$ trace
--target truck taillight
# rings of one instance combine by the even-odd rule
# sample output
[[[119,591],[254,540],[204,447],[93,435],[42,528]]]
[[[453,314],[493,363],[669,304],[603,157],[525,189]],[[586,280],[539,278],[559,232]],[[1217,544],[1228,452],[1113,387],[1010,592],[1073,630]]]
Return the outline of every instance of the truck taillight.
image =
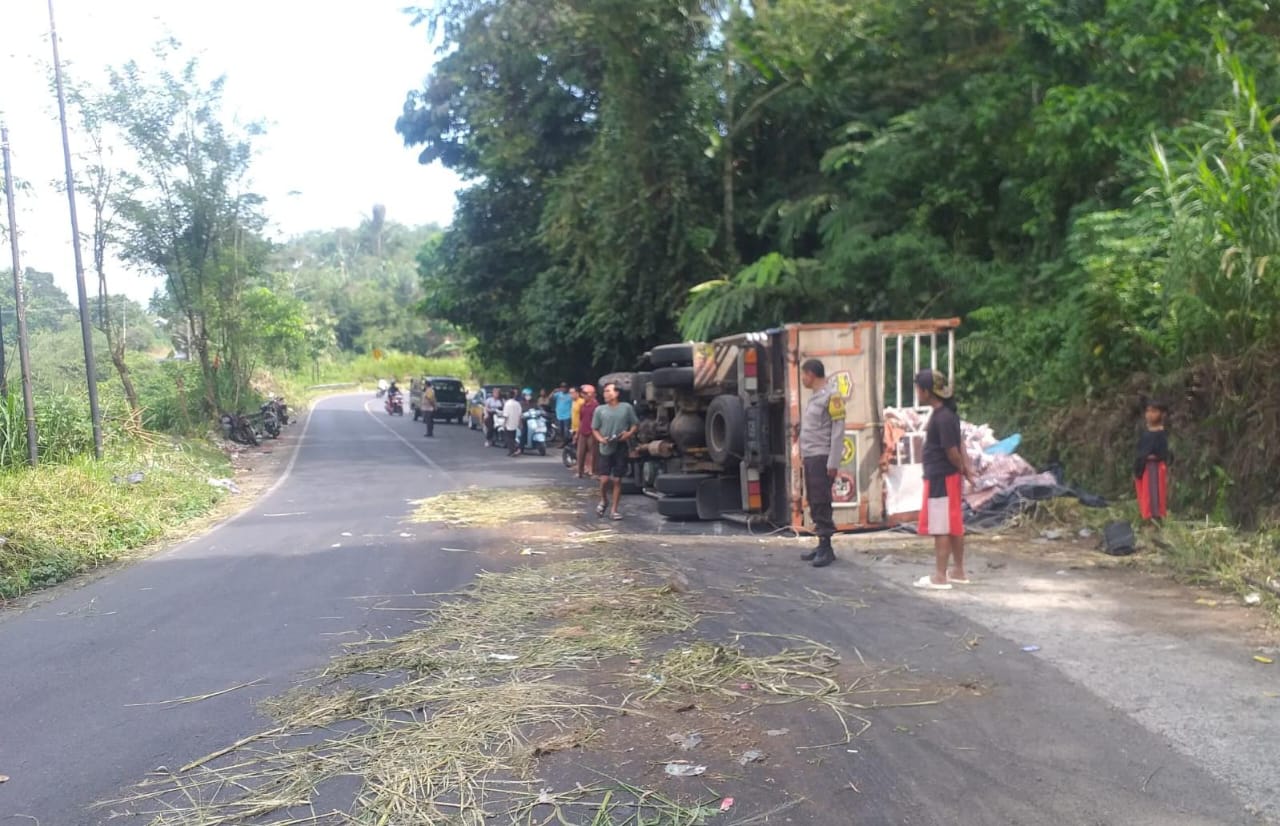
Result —
[[[746,503],[747,509],[752,511],[761,510],[763,505],[762,494],[762,487],[758,472],[754,471],[749,471],[746,480]]]
[[[748,393],[756,393],[758,389],[758,348],[748,346],[742,351],[740,365],[740,379],[743,390]]]

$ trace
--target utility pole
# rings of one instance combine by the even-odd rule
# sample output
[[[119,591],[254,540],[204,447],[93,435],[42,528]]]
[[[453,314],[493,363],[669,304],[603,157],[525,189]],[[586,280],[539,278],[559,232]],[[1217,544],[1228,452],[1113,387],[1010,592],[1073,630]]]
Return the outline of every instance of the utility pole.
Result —
[[[4,184],[7,206],[12,258],[17,336],[26,425],[29,464],[36,466],[38,459],[37,433],[31,384],[30,361],[28,347],[24,297],[22,289],[19,247],[8,131],[7,126],[0,124],[0,153],[3,157]]]
[[[87,295],[75,196],[74,181],[67,123],[65,98],[54,15],[53,0],[48,0],[51,44],[65,166],[66,188],[68,198],[83,345],[93,433],[95,458],[101,460],[103,451],[103,438],[96,375],[89,306]]]

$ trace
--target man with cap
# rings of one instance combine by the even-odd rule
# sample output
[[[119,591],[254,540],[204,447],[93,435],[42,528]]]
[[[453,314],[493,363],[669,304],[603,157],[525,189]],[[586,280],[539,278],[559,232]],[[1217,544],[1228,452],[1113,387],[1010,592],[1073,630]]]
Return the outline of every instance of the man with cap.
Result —
[[[933,537],[935,548],[935,572],[914,582],[915,587],[933,590],[950,590],[953,584],[970,584],[964,565],[964,531],[962,507],[962,477],[973,483],[973,474],[963,447],[960,418],[957,413],[953,390],[944,372],[926,369],[919,372],[915,378],[918,402],[933,408],[927,426],[923,457],[924,493],[918,528],[919,535]]]
[[[581,388],[584,401],[579,413],[580,419],[577,449],[576,475],[579,479],[595,475],[595,459],[597,443],[592,433],[592,425],[594,413],[598,406],[595,387],[589,384],[584,384]]]
[[[826,567],[836,560],[831,540],[835,530],[833,511],[832,483],[836,478],[842,454],[846,415],[844,399],[827,386],[825,379],[825,365],[818,359],[809,359],[801,366],[801,382],[812,393],[801,415],[799,443],[802,460],[805,494],[819,542],[816,548],[801,555],[802,560],[812,562],[813,567]]]

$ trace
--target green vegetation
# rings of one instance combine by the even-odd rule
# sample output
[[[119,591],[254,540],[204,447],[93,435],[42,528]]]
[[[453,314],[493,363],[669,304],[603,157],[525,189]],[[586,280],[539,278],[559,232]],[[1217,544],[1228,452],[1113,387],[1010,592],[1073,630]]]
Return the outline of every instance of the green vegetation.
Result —
[[[110,561],[167,535],[174,526],[208,512],[221,497],[223,491],[208,484],[207,478],[227,476],[228,464],[222,453],[182,443],[149,445],[115,446],[100,463],[82,455],[61,464],[12,469],[0,474],[0,525],[4,526],[0,554],[0,598],[11,598],[38,587],[53,584],[82,571]],[[141,472],[142,479],[134,484],[128,477]]]
[[[1160,393],[1172,403],[1177,510],[1250,524],[1274,518],[1280,497],[1280,347],[1277,342],[1280,162],[1275,103],[1280,97],[1280,18],[1267,2],[1045,2],[1041,0],[779,0],[763,4],[696,0],[585,0],[551,14],[530,0],[449,0],[416,13],[442,36],[439,59],[424,89],[412,92],[397,126],[404,139],[471,182],[459,197],[454,223],[421,260],[426,310],[475,336],[480,357],[528,373],[548,368],[581,378],[625,367],[654,343],[793,322],[959,315],[965,320],[961,383],[968,412],[1006,432],[1021,430],[1033,460],[1061,459],[1073,480],[1111,494],[1125,494],[1141,394]]]

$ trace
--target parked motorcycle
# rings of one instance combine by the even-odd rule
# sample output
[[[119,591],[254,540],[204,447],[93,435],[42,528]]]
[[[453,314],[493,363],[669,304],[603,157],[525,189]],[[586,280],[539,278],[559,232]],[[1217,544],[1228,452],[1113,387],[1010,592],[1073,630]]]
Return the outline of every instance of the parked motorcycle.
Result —
[[[382,398],[387,392],[389,388],[389,383],[384,379],[380,379],[378,382],[376,396],[378,398]]]
[[[269,399],[260,406],[260,414],[263,432],[272,438],[279,439],[282,424],[279,416],[279,412],[274,399]]]
[[[506,417],[501,411],[493,413],[492,419],[494,428],[490,445],[494,447],[506,449],[510,447],[506,444],[507,435],[506,426]]]
[[[290,419],[288,410],[288,406],[283,397],[277,396],[271,396],[268,401],[273,405],[278,422],[282,426],[290,425]]]
[[[404,404],[402,394],[398,392],[388,393],[384,406],[388,415],[404,415]]]
[[[523,451],[536,450],[540,456],[545,456],[547,451],[548,433],[548,427],[546,415],[541,408],[534,407],[524,413],[522,417],[524,427],[520,437],[520,446]]]
[[[220,418],[221,425],[225,438],[237,443],[253,446],[257,446],[261,443],[259,435],[253,426],[248,416],[239,413],[235,414],[223,413]]]

